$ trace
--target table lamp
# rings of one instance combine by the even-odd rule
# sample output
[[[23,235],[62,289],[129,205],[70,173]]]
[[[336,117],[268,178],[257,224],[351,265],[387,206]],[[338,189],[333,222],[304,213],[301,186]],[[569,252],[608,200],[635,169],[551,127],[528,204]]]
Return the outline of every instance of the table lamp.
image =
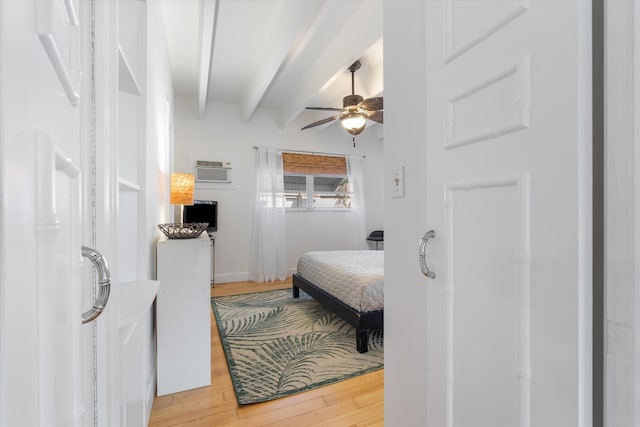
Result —
[[[172,173],[170,180],[170,204],[175,205],[180,205],[180,222],[183,223],[183,205],[193,205],[194,199],[194,175],[185,173]]]
[[[171,224],[159,224],[158,226],[163,233],[170,239],[180,239],[193,238],[199,236],[207,227],[208,223],[195,223],[183,224],[183,209],[184,205],[193,205],[194,201],[194,175],[185,173],[172,173],[170,179],[170,204],[175,205],[180,205],[180,222]]]

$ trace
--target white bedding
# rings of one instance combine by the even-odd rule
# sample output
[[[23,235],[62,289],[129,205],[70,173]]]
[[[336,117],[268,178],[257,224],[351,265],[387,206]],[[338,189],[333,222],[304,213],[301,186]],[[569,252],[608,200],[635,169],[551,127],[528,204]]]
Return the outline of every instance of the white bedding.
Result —
[[[384,309],[384,251],[366,250],[358,251],[318,251],[305,253],[299,260],[297,270],[302,277],[358,311],[364,312]]]

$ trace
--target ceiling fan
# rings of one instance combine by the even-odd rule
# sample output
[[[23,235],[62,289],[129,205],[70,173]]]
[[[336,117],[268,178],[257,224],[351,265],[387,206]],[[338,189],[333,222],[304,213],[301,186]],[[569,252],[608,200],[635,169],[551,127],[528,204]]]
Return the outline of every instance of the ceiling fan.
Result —
[[[352,93],[343,98],[343,108],[317,107],[306,107],[311,110],[332,111],[341,111],[339,113],[327,118],[317,121],[306,126],[301,129],[302,130],[321,125],[339,119],[342,125],[349,133],[353,135],[354,146],[355,148],[355,136],[361,133],[365,129],[367,119],[383,124],[383,97],[376,97],[365,99],[361,96],[354,93],[354,74],[361,66],[361,62],[358,60],[347,69],[351,72]]]

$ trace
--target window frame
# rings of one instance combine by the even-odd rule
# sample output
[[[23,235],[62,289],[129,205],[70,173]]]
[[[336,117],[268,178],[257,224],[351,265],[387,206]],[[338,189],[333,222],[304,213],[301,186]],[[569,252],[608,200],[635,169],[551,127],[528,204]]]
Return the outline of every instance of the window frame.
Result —
[[[304,190],[288,192],[285,187],[285,210],[291,212],[338,212],[350,212],[350,202],[353,197],[353,191],[345,192],[316,190],[316,178],[333,178],[348,181],[347,164],[347,155],[334,155],[315,153],[289,152],[283,151],[283,165],[286,188],[286,176],[305,176],[305,186]],[[326,197],[337,202],[339,197],[345,195],[349,196],[349,206],[318,206],[316,201]],[[290,200],[300,198],[303,193],[305,200],[304,206],[288,207]]]

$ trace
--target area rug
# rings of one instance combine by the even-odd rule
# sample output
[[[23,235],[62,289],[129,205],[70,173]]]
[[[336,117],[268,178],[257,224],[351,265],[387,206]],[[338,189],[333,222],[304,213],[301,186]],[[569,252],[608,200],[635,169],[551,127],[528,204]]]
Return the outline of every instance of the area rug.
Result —
[[[212,298],[212,303],[237,398],[239,404],[250,404],[279,398],[333,383],[383,368],[383,329],[371,330],[369,336],[369,352],[361,354],[356,351],[355,328],[324,308],[301,290],[299,299],[293,299],[291,288],[248,294]]]

